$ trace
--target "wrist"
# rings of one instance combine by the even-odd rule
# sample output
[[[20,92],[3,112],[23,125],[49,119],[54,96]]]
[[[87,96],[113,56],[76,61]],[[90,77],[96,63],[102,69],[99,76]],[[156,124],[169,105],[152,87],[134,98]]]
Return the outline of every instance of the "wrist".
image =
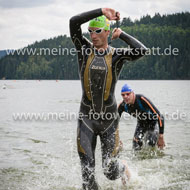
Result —
[[[122,32],[123,31],[119,28],[117,28],[118,33],[118,37],[120,37],[120,36]]]
[[[122,38],[123,34],[124,34],[122,30],[121,29],[121,34],[120,32],[119,38]]]
[[[163,138],[165,136],[163,134],[159,134],[159,138]]]
[[[104,15],[106,10],[106,8],[101,8],[102,12],[102,15]]]

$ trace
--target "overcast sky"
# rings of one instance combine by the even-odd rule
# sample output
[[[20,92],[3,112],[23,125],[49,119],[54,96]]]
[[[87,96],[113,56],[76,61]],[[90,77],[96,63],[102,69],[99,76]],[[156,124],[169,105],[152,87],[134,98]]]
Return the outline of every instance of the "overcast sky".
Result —
[[[167,14],[185,11],[190,11],[190,0],[109,0],[80,0],[76,1],[72,0],[0,0],[0,50],[7,49],[16,49],[24,47],[34,42],[64,34],[69,35],[69,18],[74,15],[83,12],[97,8],[104,7],[109,7],[115,9],[121,13],[121,18],[126,17],[131,17],[132,20],[137,19],[144,15],[149,14],[152,16],[158,12],[161,14]],[[85,29],[87,25],[83,25],[83,29]]]

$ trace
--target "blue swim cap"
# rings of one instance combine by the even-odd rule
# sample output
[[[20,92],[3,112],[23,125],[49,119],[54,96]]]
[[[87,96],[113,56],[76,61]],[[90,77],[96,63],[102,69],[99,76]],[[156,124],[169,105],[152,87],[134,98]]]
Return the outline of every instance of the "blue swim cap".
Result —
[[[124,84],[121,90],[121,93],[126,92],[132,92],[133,91],[131,87],[129,85],[125,84]]]

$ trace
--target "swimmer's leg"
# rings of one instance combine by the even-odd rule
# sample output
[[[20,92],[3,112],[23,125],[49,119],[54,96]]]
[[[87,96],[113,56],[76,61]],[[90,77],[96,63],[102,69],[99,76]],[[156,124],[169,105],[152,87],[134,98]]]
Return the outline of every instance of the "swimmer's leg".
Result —
[[[145,133],[147,129],[144,125],[139,122],[138,121],[136,128],[133,140],[133,149],[136,150],[141,150],[143,143],[143,138]]]
[[[83,121],[81,120],[79,120],[78,126],[77,137],[78,153],[80,158],[81,164],[82,173],[83,185],[83,190],[97,190],[99,189],[95,179],[95,149],[96,145],[97,137],[91,129],[87,127]]]
[[[159,129],[158,122],[156,122],[154,123],[149,125],[145,139],[145,141],[149,146],[153,147],[157,144],[159,135]]]
[[[114,125],[111,127],[105,132],[101,135],[100,136],[101,143],[102,157],[102,163],[104,171],[105,176],[110,180],[114,180],[119,178],[123,176],[126,171],[126,175],[127,174],[126,170],[129,170],[125,162],[125,164],[118,161],[119,152],[120,148],[119,132],[118,125],[118,121],[116,121],[112,124]],[[128,177],[129,179],[129,176]]]

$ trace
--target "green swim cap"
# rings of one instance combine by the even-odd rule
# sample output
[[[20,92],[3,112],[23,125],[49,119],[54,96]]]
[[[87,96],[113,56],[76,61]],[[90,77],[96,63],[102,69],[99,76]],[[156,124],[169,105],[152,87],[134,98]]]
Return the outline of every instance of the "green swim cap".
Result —
[[[108,19],[103,15],[98,17],[94,19],[92,19],[89,23],[89,27],[102,28],[105,30],[110,30],[110,23]]]

